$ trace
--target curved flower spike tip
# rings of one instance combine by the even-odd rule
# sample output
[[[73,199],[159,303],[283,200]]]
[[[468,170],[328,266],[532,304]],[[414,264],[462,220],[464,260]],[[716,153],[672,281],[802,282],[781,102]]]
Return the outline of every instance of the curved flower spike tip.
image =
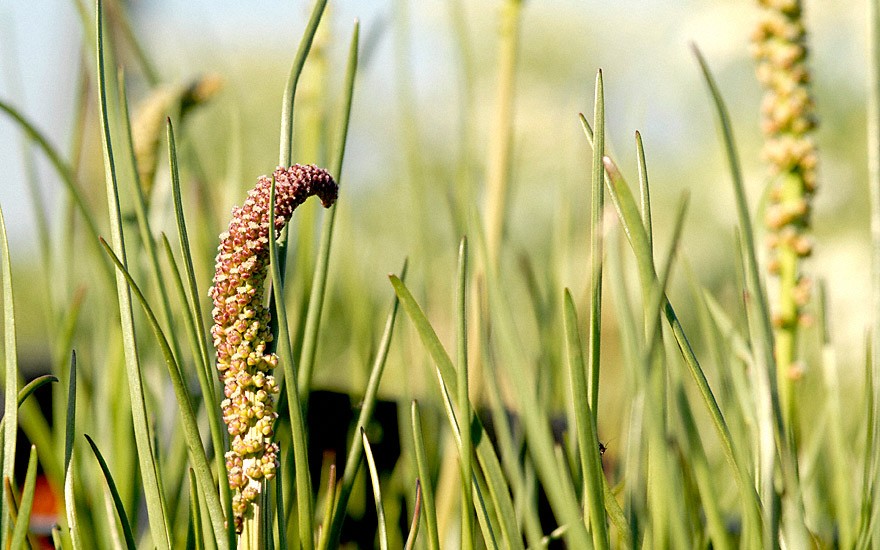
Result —
[[[234,207],[228,230],[220,235],[214,280],[209,294],[213,301],[213,325],[211,330],[220,378],[224,385],[224,398],[221,404],[224,420],[231,438],[230,449],[225,455],[229,483],[233,493],[233,507],[237,530],[261,491],[263,480],[274,477],[277,464],[278,445],[272,439],[274,422],[277,417],[274,407],[274,396],[279,391],[272,373],[278,362],[277,355],[266,353],[267,344],[271,341],[269,310],[264,306],[264,289],[269,263],[269,204],[272,179],[262,176],[241,207]],[[331,206],[337,198],[338,187],[328,172],[315,166],[295,165],[289,168],[279,167],[274,173],[276,192],[274,208],[275,224],[272,238],[276,238],[296,208],[310,196],[317,195],[325,207]]]

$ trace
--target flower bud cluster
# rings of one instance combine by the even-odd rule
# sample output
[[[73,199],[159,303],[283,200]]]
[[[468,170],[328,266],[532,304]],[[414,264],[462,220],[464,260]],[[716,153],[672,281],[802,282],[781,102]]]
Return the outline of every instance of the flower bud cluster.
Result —
[[[262,490],[262,481],[274,477],[277,464],[278,445],[272,439],[274,422],[277,417],[274,407],[274,396],[279,392],[273,372],[278,362],[277,356],[266,349],[271,339],[269,310],[264,303],[264,288],[269,265],[269,238],[277,238],[295,208],[312,195],[317,195],[325,207],[329,207],[337,198],[337,185],[326,171],[315,166],[295,165],[289,168],[278,168],[274,173],[276,192],[274,208],[275,226],[270,237],[269,218],[271,178],[262,176],[241,207],[234,208],[228,230],[220,235],[215,274],[209,294],[213,301],[213,325],[211,330],[220,378],[224,385],[224,398],[221,403],[222,414],[230,436],[230,449],[225,456],[229,483],[233,493],[233,509],[237,528]]]
[[[788,255],[797,258],[808,257],[812,251],[812,241],[806,234],[809,227],[813,196],[816,189],[816,171],[818,160],[816,145],[811,135],[817,123],[814,113],[814,101],[809,89],[810,77],[806,64],[807,53],[805,28],[802,22],[801,0],[757,0],[763,8],[760,20],[752,36],[752,52],[757,64],[757,77],[765,92],[761,107],[761,126],[764,136],[763,157],[769,164],[772,179],[765,216],[770,254],[770,271],[777,275],[781,256]],[[796,324],[800,309],[809,299],[809,282],[797,273],[794,283],[798,287],[796,310],[791,312],[780,322],[784,325]]]

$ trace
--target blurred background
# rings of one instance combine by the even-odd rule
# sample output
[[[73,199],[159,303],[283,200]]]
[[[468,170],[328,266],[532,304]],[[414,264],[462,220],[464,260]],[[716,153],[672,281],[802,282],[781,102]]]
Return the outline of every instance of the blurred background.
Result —
[[[595,71],[604,70],[608,147],[632,185],[636,180],[634,131],[641,131],[647,153],[659,250],[666,246],[676,205],[686,190],[692,199],[673,287],[685,325],[697,322],[685,306],[691,281],[705,285],[731,307],[738,307],[732,190],[708,95],[689,45],[696,42],[708,59],[731,109],[754,214],[759,221],[766,171],[759,157],[759,90],[749,52],[749,34],[758,14],[753,2],[722,0],[524,1],[515,78],[511,180],[502,266],[504,275],[516,280],[517,258],[528,257],[546,288],[570,286],[583,303],[587,298],[589,183],[590,149],[577,120],[579,111],[591,118]],[[325,164],[334,153],[342,81],[353,20],[361,19],[361,57],[345,160],[326,323],[334,337],[321,339],[318,387],[361,387],[391,292],[386,277],[410,257],[410,282],[446,342],[451,342],[450,318],[457,243],[463,226],[456,200],[482,201],[497,95],[501,2],[359,1],[331,1],[297,96],[295,161]],[[180,123],[180,146],[198,168],[187,176],[208,183],[217,192],[205,200],[189,195],[190,223],[199,227],[197,267],[205,293],[211,276],[216,235],[226,227],[228,213],[260,175],[271,172],[276,164],[282,90],[311,5],[304,2],[171,2],[124,2],[134,32],[159,81],[152,85],[117,28],[112,35],[126,68],[131,105],[143,105],[161,85],[186,85],[209,74],[217,90]],[[820,184],[815,210],[816,252],[806,270],[828,280],[835,342],[845,371],[861,376],[869,273],[865,133],[865,7],[861,1],[807,2],[806,11],[819,124]],[[74,2],[35,0],[0,5],[0,97],[24,112],[61,152],[70,152],[77,129],[76,108],[84,96],[92,105],[83,134],[79,173],[104,232],[107,225],[90,47]],[[35,365],[48,362],[39,286],[27,283],[39,271],[33,197],[25,183],[24,136],[7,117],[0,117],[0,201],[9,226],[23,363]],[[63,234],[64,189],[41,153],[36,153],[37,179],[53,235]],[[166,229],[172,227],[166,152],[159,148],[152,214]],[[310,258],[317,239],[317,207],[311,204],[300,223],[295,258]],[[412,363],[427,360],[417,345],[396,350],[387,378],[406,373]],[[620,363],[613,341],[604,348],[609,364]],[[87,284],[89,273],[79,273],[80,284]]]

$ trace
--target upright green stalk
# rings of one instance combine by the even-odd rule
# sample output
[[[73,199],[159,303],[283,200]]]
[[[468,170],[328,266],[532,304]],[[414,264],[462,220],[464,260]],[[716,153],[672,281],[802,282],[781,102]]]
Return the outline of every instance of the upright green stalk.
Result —
[[[496,109],[486,177],[487,191],[485,231],[490,262],[496,265],[499,259],[501,241],[503,232],[510,171],[513,129],[514,86],[520,27],[520,19],[523,0],[507,0],[502,9],[500,36],[499,70]]]
[[[336,217],[336,205],[331,206],[323,220],[318,255],[315,265],[304,326],[298,376],[298,384],[303,410],[307,410],[309,393],[316,356],[322,310],[326,294],[330,256]],[[338,186],[341,177],[351,112],[355,78],[357,71],[360,22],[355,21],[350,43],[341,113],[340,125],[338,129],[336,155],[332,160],[330,167],[331,174],[335,174]]]
[[[590,259],[591,269],[590,274],[591,302],[589,321],[589,340],[590,404],[592,413],[593,431],[598,429],[598,399],[600,371],[601,311],[602,286],[603,232],[602,218],[604,207],[604,167],[603,163],[605,138],[604,131],[604,89],[601,69],[596,76],[595,91],[594,122],[595,127],[594,136],[592,168],[591,217],[591,254]]]
[[[130,395],[131,411],[136,441],[138,459],[145,493],[153,544],[160,549],[171,547],[165,505],[160,486],[160,480],[146,406],[141,372],[136,341],[130,290],[123,274],[117,271],[115,276],[125,357],[125,364]],[[96,39],[99,103],[102,122],[102,134],[105,174],[113,251],[123,265],[127,267],[116,172],[111,140],[106,88],[101,0],[97,0],[96,15]]]
[[[313,8],[306,28],[301,39],[285,88],[282,107],[279,161],[279,165],[289,167],[292,163],[294,115],[294,101],[299,79],[326,6],[327,0],[317,0]]]
[[[18,375],[15,316],[14,312],[11,276],[11,266],[5,221],[1,210],[0,213],[0,262],[0,274],[2,284],[4,343],[3,347],[5,351],[3,376],[4,388],[4,424],[2,432],[3,441],[2,458],[2,479],[14,480],[14,473],[18,419],[17,395],[18,391]],[[0,539],[5,541],[10,528],[10,512],[7,498],[3,498],[0,504]]]
[[[460,459],[462,480],[461,503],[461,517],[462,521],[461,532],[461,549],[470,549],[474,548],[473,519],[473,501],[471,487],[471,480],[473,476],[473,448],[471,432],[471,410],[469,398],[467,347],[467,313],[466,306],[467,284],[467,238],[462,238],[459,250],[458,281],[458,288],[456,305],[457,321],[457,403],[459,412],[462,435],[460,449]]]
[[[316,0],[311,12],[309,20],[301,38],[285,87],[282,104],[280,137],[279,142],[279,166],[286,167],[293,164],[293,143],[295,98],[299,79],[301,75],[327,4],[327,0]],[[284,228],[278,241],[279,258],[283,260],[286,258],[288,228]],[[281,261],[279,265],[280,282],[284,281],[286,269],[286,261]],[[277,339],[277,325],[272,328],[273,338]]]
[[[809,300],[812,280],[802,274],[801,260],[811,254],[813,244],[806,234],[809,229],[813,195],[815,191],[817,155],[815,143],[811,136],[816,124],[813,112],[813,99],[809,88],[810,74],[806,65],[805,29],[802,20],[801,0],[757,0],[764,10],[752,37],[757,76],[765,92],[761,108],[761,125],[765,140],[762,153],[770,168],[771,181],[765,218],[770,252],[769,271],[778,277],[779,286],[773,319],[776,335],[777,380],[783,412],[789,425],[793,423],[794,407],[793,382],[799,378],[803,368],[797,361],[797,331],[803,319],[803,309]]]

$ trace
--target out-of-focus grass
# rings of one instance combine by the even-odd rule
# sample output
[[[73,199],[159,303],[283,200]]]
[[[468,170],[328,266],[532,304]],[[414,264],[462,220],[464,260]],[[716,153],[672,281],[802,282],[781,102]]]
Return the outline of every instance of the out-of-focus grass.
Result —
[[[688,75],[619,73],[606,67],[593,95],[588,92],[596,65],[635,38],[602,31],[602,9],[585,16],[570,6],[555,17],[532,3],[509,0],[500,14],[454,2],[444,14],[425,14],[403,1],[383,29],[365,29],[359,66],[358,42],[329,12],[308,52],[293,108],[292,155],[281,137],[282,161],[327,164],[341,183],[340,201],[329,214],[309,202],[296,211],[286,242],[287,267],[274,273],[284,323],[278,347],[288,382],[277,431],[284,459],[280,487],[266,503],[268,543],[331,547],[341,538],[346,512],[370,506],[365,493],[376,486],[379,546],[407,540],[419,482],[422,521],[415,547],[443,544],[491,548],[537,546],[562,537],[572,546],[764,546],[866,542],[879,536],[874,488],[875,400],[845,399],[864,380],[861,347],[829,322],[837,284],[831,249],[838,238],[868,242],[828,219],[843,211],[861,216],[867,209],[847,197],[864,171],[861,151],[840,144],[864,143],[863,131],[830,101],[823,135],[829,175],[852,174],[818,206],[816,272],[829,274],[830,305],[815,305],[823,322],[803,333],[805,373],[798,441],[788,439],[768,373],[773,360],[751,220],[760,215],[762,183],[753,140],[704,139],[724,95],[732,115],[721,126],[754,135],[757,94],[727,93],[728,84],[751,76],[745,53],[721,59],[715,107],[707,98],[696,61]],[[137,143],[139,104],[154,97],[153,75],[173,83],[177,66],[153,63],[118,2],[108,2],[103,82],[87,62],[82,79],[99,87],[106,107],[96,110],[98,93],[76,101],[82,122],[62,171],[83,194],[80,206],[65,194],[43,237],[39,265],[12,257],[20,364],[58,375],[50,426],[27,400],[18,415],[58,496],[68,479],[57,539],[64,548],[130,544],[129,526],[139,546],[173,547],[204,538],[206,547],[229,545],[220,507],[228,508],[216,398],[219,393],[204,330],[217,236],[257,175],[270,172],[278,160],[277,130],[288,63],[257,63],[262,51],[234,54],[242,69],[224,74],[225,90],[196,108],[173,103],[157,116],[174,119],[173,169],[162,151],[151,190],[136,178],[113,62],[125,67]],[[304,418],[313,389],[333,389],[365,402],[347,438],[351,453],[338,457],[334,499],[307,473]],[[369,419],[377,396],[398,402],[401,454],[388,472],[377,469],[372,454],[389,434],[372,434]],[[455,60],[426,78],[419,62],[432,38],[402,13],[428,17]],[[652,79],[670,78],[689,130],[674,127],[665,112],[652,124]],[[65,457],[68,387],[77,388],[71,469]],[[848,85],[831,83],[818,73],[819,113],[825,98],[854,94]],[[689,55],[683,42],[678,49],[663,45],[642,67]],[[644,110],[649,124],[633,149],[629,110]],[[100,249],[92,232],[108,238],[131,280]],[[134,283],[158,314],[154,320],[130,301]],[[687,217],[677,201],[682,188],[692,190]],[[359,72],[350,124],[348,105],[356,64]],[[77,380],[69,380],[71,349],[77,350]],[[872,315],[861,306],[847,315],[862,323]],[[170,341],[164,350],[148,329],[153,325]],[[409,257],[405,275],[386,277]],[[57,144],[67,138],[37,127]],[[93,232],[84,221],[84,211],[95,218]],[[67,528],[77,512],[73,541]],[[91,450],[107,461],[100,470]],[[30,476],[20,501],[28,503]]]

